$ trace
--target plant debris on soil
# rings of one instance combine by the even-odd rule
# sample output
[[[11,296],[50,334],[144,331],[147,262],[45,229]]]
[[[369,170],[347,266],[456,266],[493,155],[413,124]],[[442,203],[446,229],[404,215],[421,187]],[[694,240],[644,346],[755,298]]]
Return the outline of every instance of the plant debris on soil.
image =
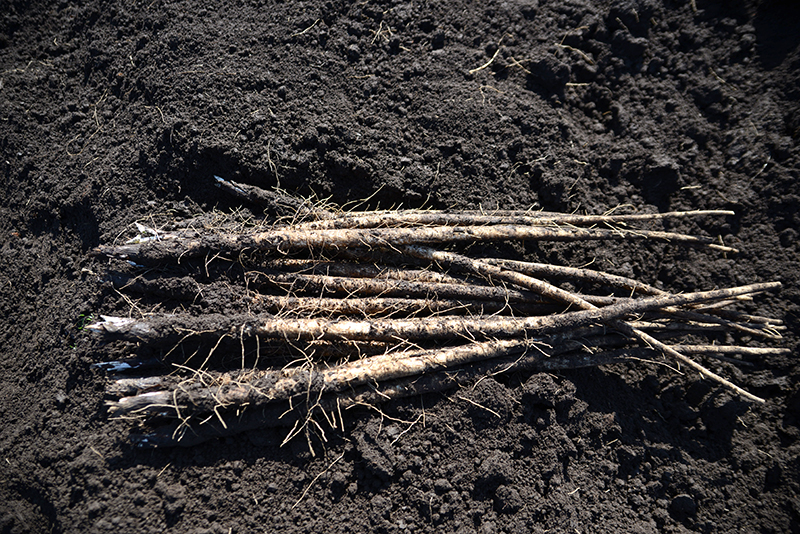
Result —
[[[47,3],[9,0],[0,4],[0,233],[0,311],[0,531],[5,532],[731,532],[800,532],[800,369],[797,362],[800,201],[800,7],[791,2],[625,0],[621,2],[248,2],[217,4],[189,1]],[[312,325],[337,318],[351,329],[377,319],[385,328],[468,325],[434,339],[369,335],[346,339],[302,339]],[[532,339],[499,333],[514,323],[605,311],[611,315]],[[442,373],[390,377],[386,384],[339,381],[397,357],[409,368],[428,370],[449,358],[461,364]],[[675,301],[743,285],[758,288],[753,298],[698,305]],[[345,236],[336,254],[286,254],[297,229],[312,249],[337,232]],[[708,370],[696,370],[620,333],[642,332]],[[286,376],[302,378],[280,402],[247,407]],[[682,309],[651,308],[635,317],[610,311],[663,297]],[[543,278],[554,295],[573,295],[567,306],[519,282]],[[541,213],[562,214],[559,225],[519,227]],[[187,447],[141,447],[143,437],[163,443],[185,435]],[[357,225],[392,246],[366,249]],[[604,225],[605,214],[644,217],[639,223]],[[765,402],[755,402],[710,378],[712,372]],[[258,335],[287,324],[296,337]],[[336,204],[347,217],[318,216]],[[111,342],[96,330],[128,338]],[[460,222],[440,225],[442,213]],[[669,216],[704,211],[714,216]]]

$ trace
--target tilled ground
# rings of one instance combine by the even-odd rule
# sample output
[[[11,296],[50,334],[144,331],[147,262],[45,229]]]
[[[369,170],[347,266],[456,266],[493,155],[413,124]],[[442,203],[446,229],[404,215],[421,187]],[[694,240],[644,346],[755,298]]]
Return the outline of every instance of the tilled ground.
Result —
[[[741,309],[786,320],[783,345],[796,350],[798,329],[798,191],[800,160],[800,10],[790,2],[584,2],[283,2],[207,3],[199,1],[110,2],[1,2],[0,15],[0,136],[3,182],[0,192],[0,377],[0,527],[3,532],[247,532],[253,531],[402,532],[621,532],[793,532],[799,522],[800,372],[793,355],[753,359],[750,366],[703,360],[715,371],[767,400],[765,405],[750,405],[691,372],[679,375],[664,366],[620,365],[548,375],[495,376],[466,388],[350,411],[343,432],[330,432],[313,457],[304,438],[279,447],[289,428],[256,430],[186,449],[140,450],[128,444],[129,423],[107,419],[104,408],[105,376],[90,365],[118,356],[83,330],[94,317],[153,310],[159,302],[114,290],[106,262],[90,255],[93,247],[114,242],[136,221],[177,220],[217,210],[244,220],[259,220],[262,210],[221,195],[212,175],[350,205],[369,196],[369,207],[499,208],[601,213],[624,204],[645,212],[699,209],[733,209],[731,218],[671,224],[668,230],[711,235],[743,251],[735,256],[662,244],[487,245],[505,257],[597,267],[678,292],[780,280],[784,288]],[[242,304],[216,292],[184,305],[190,313],[242,312]],[[178,295],[162,305],[180,308]]]

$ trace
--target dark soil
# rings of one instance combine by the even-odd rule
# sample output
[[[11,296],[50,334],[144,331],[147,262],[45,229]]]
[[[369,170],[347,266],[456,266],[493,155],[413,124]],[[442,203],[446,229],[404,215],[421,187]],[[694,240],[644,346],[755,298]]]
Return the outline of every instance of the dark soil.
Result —
[[[675,229],[707,233],[743,250],[736,256],[650,244],[517,247],[515,257],[538,258],[625,274],[681,292],[777,279],[785,284],[779,294],[760,296],[747,310],[784,319],[788,327],[782,344],[795,350],[798,344],[800,189],[800,6],[794,2],[713,2],[665,1],[345,2],[338,0],[218,2],[157,0],[62,2],[2,0],[0,4],[0,313],[0,531],[5,532],[603,532],[800,532],[800,369],[793,355],[752,360],[750,368],[707,360],[708,366],[768,401],[763,406],[746,403],[693,373],[679,375],[662,366],[622,365],[550,375],[515,375],[482,380],[475,387],[385,404],[383,415],[365,410],[347,414],[345,432],[332,432],[312,457],[303,438],[279,447],[288,429],[257,430],[184,449],[137,450],[128,443],[129,423],[107,419],[103,408],[105,377],[89,365],[111,356],[81,329],[92,316],[130,312],[129,302],[106,281],[107,264],[88,253],[152,214],[179,218],[238,206],[213,187],[212,175],[346,203],[372,196],[371,206],[525,208],[600,213],[625,203],[643,211],[731,208],[737,214],[720,221],[676,225]],[[241,214],[263,215],[250,205]]]

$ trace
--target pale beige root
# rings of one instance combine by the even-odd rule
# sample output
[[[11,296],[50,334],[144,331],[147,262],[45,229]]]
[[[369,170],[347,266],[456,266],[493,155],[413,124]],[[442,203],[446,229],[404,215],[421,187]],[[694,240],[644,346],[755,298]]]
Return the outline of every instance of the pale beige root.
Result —
[[[294,251],[324,252],[357,247],[394,249],[407,245],[425,245],[449,243],[510,240],[553,241],[616,240],[649,240],[703,246],[723,252],[738,252],[733,248],[718,244],[714,238],[657,231],[616,229],[588,229],[573,227],[547,226],[494,225],[490,226],[431,226],[404,228],[382,228],[318,230],[304,230],[291,227],[277,227],[269,231],[245,235],[218,233],[211,235],[195,233],[170,235],[158,240],[117,246],[99,246],[94,253],[145,263],[222,254],[235,255],[246,250],[256,250],[271,254],[282,254]]]
[[[700,313],[693,310],[682,310],[668,307],[663,310],[665,315],[669,315],[675,319],[682,319],[688,322],[692,322],[700,324],[714,324],[749,335],[767,339],[777,340],[782,338],[778,330],[780,329],[768,324],[766,325],[759,323],[750,324],[734,321],[713,315],[709,314]]]
[[[611,322],[623,317],[669,306],[676,306],[746,294],[755,293],[778,288],[780,283],[767,283],[714,291],[655,297],[631,300],[603,308],[597,308],[583,300],[584,310],[549,316],[517,318],[501,317],[478,318],[440,317],[428,319],[380,319],[365,321],[334,321],[318,319],[289,319],[282,321],[263,321],[252,328],[250,334],[291,340],[308,339],[346,339],[405,340],[409,341],[452,338],[477,339],[488,337],[519,337],[527,335],[539,335],[550,332],[580,327],[596,322]],[[630,327],[612,322],[613,326],[634,337],[639,337],[652,345],[658,346],[659,342],[645,333],[635,334]],[[678,356],[682,361],[686,357]],[[574,302],[579,302],[575,296]]]
[[[631,278],[588,269],[561,266],[540,263],[491,258],[487,258],[480,261],[533,277],[541,277],[574,280],[593,283],[603,286],[623,289],[638,293],[649,295],[662,295],[668,293],[654,287]]]
[[[704,246],[724,252],[737,252],[734,248],[719,245],[714,238],[658,231],[617,229],[588,229],[573,227],[506,225],[486,226],[429,226],[409,228],[385,228],[318,230],[299,230],[295,228],[280,228],[247,236],[236,236],[236,246],[229,247],[233,250],[253,248],[267,251],[318,250],[359,247],[387,248],[394,249],[404,245],[510,240],[557,241],[644,239]]]
[[[288,410],[275,402],[297,395],[317,399],[310,403],[298,403],[294,409],[297,418],[306,420],[314,413],[335,426],[343,411],[357,405],[376,405],[389,400],[450,389],[473,380],[477,377],[522,370],[551,372],[627,361],[648,362],[656,352],[642,347],[598,352],[582,350],[574,351],[563,345],[552,345],[552,338],[543,343],[532,340],[521,343],[516,341],[476,344],[438,352],[394,355],[394,358],[406,358],[411,364],[406,368],[391,369],[392,359],[385,356],[351,365],[345,365],[325,371],[326,375],[307,369],[253,373],[240,373],[236,376],[201,376],[192,383],[185,381],[181,384],[173,377],[160,377],[162,382],[141,384],[141,379],[120,379],[108,391],[131,396],[109,404],[111,411],[117,416],[126,418],[151,415],[181,418],[181,422],[160,428],[145,436],[136,436],[136,442],[148,446],[190,446],[215,437],[230,435],[252,428],[281,425]],[[695,353],[725,353],[772,354],[787,353],[788,349],[760,349],[707,345],[680,347]],[[147,392],[142,386],[169,388],[161,391]],[[377,374],[382,380],[371,380]],[[331,415],[319,416],[320,411]]]
[[[267,273],[255,271],[250,271],[245,274],[249,286],[256,287],[261,284],[268,284],[289,293],[299,293],[318,295],[341,293],[354,296],[408,297],[521,302],[542,303],[541,297],[533,293],[499,287],[429,282],[416,282],[403,280],[367,279],[292,273]]]
[[[308,297],[292,297],[265,295],[257,295],[253,298],[254,302],[259,303],[270,312],[283,317],[312,316],[358,316],[367,317],[431,315],[479,315],[511,312],[522,315],[535,316],[564,312],[564,306],[542,303],[531,303],[515,301],[489,300],[446,299],[434,294],[429,298],[408,298],[374,297],[360,298],[352,296],[344,298]]]
[[[515,355],[514,361],[540,361],[546,370],[557,370],[560,361],[542,362],[551,357],[551,352],[564,353],[563,347],[552,349],[553,338],[519,340],[496,340],[471,343],[455,347],[382,354],[324,369],[296,368],[260,371],[256,370],[222,375],[200,372],[190,379],[179,382],[176,378],[165,377],[159,382],[128,380],[118,383],[113,390],[118,393],[129,393],[133,388],[141,387],[143,392],[109,403],[109,412],[117,416],[151,415],[163,412],[169,413],[171,409],[186,416],[198,413],[206,413],[233,406],[256,406],[301,395],[320,395],[339,392],[366,384],[382,384],[395,380],[455,368],[476,362]],[[576,363],[564,367],[599,365],[590,352],[582,355],[575,355],[571,357]],[[156,391],[160,388],[169,388],[165,391]]]
[[[102,320],[87,326],[88,330],[125,339],[152,342],[178,331],[187,333],[192,327],[209,335],[262,336],[268,338],[290,340],[333,340],[408,341],[444,339],[470,339],[493,337],[523,337],[528,334],[535,335],[584,326],[592,323],[605,322],[670,306],[681,306],[767,291],[779,288],[781,283],[773,282],[710,291],[634,299],[623,299],[618,303],[602,308],[592,306],[574,295],[569,296],[576,303],[583,302],[587,309],[540,317],[449,317],[359,320],[341,320],[322,318],[276,318],[238,320],[227,316],[211,315],[195,319],[183,325],[179,316],[150,317],[146,320],[103,316]]]
[[[383,280],[399,280],[423,283],[438,283],[466,285],[472,281],[428,269],[420,269],[389,267],[382,265],[312,259],[292,258],[279,258],[268,261],[266,268],[291,273],[308,274],[355,278],[369,278]]]
[[[514,356],[509,362],[517,363],[515,370],[534,362],[544,370],[553,371],[606,364],[603,354],[612,354],[607,351],[586,351],[584,343],[576,342],[553,345],[553,338],[522,340],[497,340],[441,349],[382,354],[324,369],[310,369],[303,367],[279,370],[255,370],[221,374],[200,373],[189,381],[169,376],[118,379],[110,383],[106,391],[110,395],[129,398],[109,402],[110,412],[119,415],[142,411],[155,414],[170,405],[170,399],[180,401],[182,410],[203,412],[216,407],[239,405],[256,406],[297,395],[339,392],[361,385],[383,383],[400,378],[419,376],[485,360],[496,360],[495,365],[503,358]],[[757,356],[788,354],[791,349],[709,345],[675,345],[670,348],[693,354],[728,355],[736,354]],[[620,343],[595,343],[592,347],[608,349]],[[570,355],[568,359],[554,359],[563,355]],[[176,397],[175,389],[182,390]]]
[[[454,318],[443,318],[435,328],[428,328],[431,321],[381,321],[377,320],[355,321],[316,321],[306,318],[294,321],[276,320],[246,323],[246,319],[227,318],[230,323],[221,330],[211,332],[215,336],[238,332],[242,335],[259,335],[280,339],[289,336],[306,339],[310,332],[314,340],[342,337],[369,339],[371,344],[384,335],[387,341],[408,340],[415,331],[424,339],[440,336],[447,338],[464,337],[469,334],[483,334],[492,328],[497,335],[499,327],[517,329],[506,333],[512,337],[555,330],[586,338],[575,348],[583,348],[585,342],[594,347],[611,346],[603,329],[579,329],[582,324],[613,320],[618,315],[641,312],[651,307],[692,303],[705,299],[729,299],[738,295],[774,289],[779,284],[762,284],[744,287],[705,293],[631,300],[615,307],[545,317],[536,330],[523,330],[531,325],[530,318],[520,319],[499,318],[495,321],[484,320],[480,332],[458,329],[474,321],[453,321]],[[486,355],[481,344],[477,343],[471,348],[441,349],[434,358],[412,356],[393,353],[355,361],[328,371],[298,369],[262,374],[254,370],[253,375],[270,376],[274,386],[271,393],[264,393],[250,381],[244,390],[271,398],[282,398],[278,392],[285,391],[290,395],[297,393],[300,387],[322,379],[323,383],[359,383],[363,379],[382,380],[417,372],[427,372],[423,364],[446,365],[461,365],[465,360],[458,358],[466,354],[479,359]],[[155,341],[164,336],[164,327],[177,328],[170,317],[161,318],[163,323],[104,317],[104,322],[91,325],[91,330],[120,334],[135,339]],[[163,392],[149,392],[144,396],[120,401],[114,408],[129,414],[144,409],[149,413],[158,413],[170,405]],[[645,328],[673,327],[673,324],[614,324],[617,329],[635,337],[644,338],[670,356],[675,351],[641,331]],[[510,340],[506,343],[496,342],[495,347],[511,353],[513,347],[519,347],[519,341]],[[688,347],[687,352],[722,352],[723,349]],[[220,326],[223,322],[221,317],[210,316],[208,326]],[[720,379],[719,381],[747,397],[753,397]],[[678,331],[691,331],[690,324],[672,329]],[[757,354],[758,350],[742,348],[739,352]],[[189,325],[177,326],[178,331],[186,331]],[[378,328],[364,335],[363,329]],[[306,378],[298,382],[298,373]],[[600,340],[589,336],[601,334]],[[698,325],[701,332],[705,329],[705,325]],[[226,403],[234,403],[232,396]],[[383,370],[375,370],[380,366],[385,366]],[[256,402],[252,399],[241,402]],[[190,406],[194,401],[185,401]]]
[[[791,354],[791,349],[774,347],[751,347],[724,345],[677,345],[672,348],[679,351],[698,354],[735,354],[756,356],[771,355],[786,355]]]
[[[199,369],[181,368],[172,376],[118,381],[107,393],[122,397],[108,406],[115,415],[148,421],[179,420],[166,442],[190,442],[206,433],[230,432],[253,423],[260,427],[277,405],[289,399],[304,428],[316,412],[331,421],[330,410],[448,387],[480,376],[515,369],[555,370],[627,360],[642,362],[662,354],[709,377],[747,399],[764,402],[702,366],[684,354],[701,354],[723,359],[734,352],[754,356],[782,353],[772,349],[678,344],[688,333],[712,337],[730,331],[776,339],[784,327],[777,321],[724,309],[781,284],[760,284],[677,296],[627,277],[582,269],[496,259],[476,260],[458,253],[433,250],[428,246],[519,241],[647,240],[706,247],[725,252],[735,251],[716,239],[645,229],[657,221],[732,214],[726,211],[587,216],[525,211],[465,212],[450,213],[420,210],[346,213],[304,201],[287,200],[283,193],[263,195],[258,189],[222,180],[219,186],[248,200],[265,202],[288,216],[265,231],[242,233],[229,224],[147,235],[118,247],[101,247],[98,252],[143,264],[199,258],[190,268],[203,264],[206,268],[219,257],[230,259],[244,281],[248,310],[271,310],[274,315],[150,315],[135,319],[105,317],[87,328],[107,336],[173,350],[177,347],[214,345]],[[221,373],[211,355],[224,339],[241,343],[241,371]],[[596,293],[583,295],[552,285],[559,279],[578,283]],[[262,370],[275,346],[289,367]],[[246,357],[257,362],[246,370]],[[219,351],[231,350],[227,341]]]
[[[606,215],[584,215],[529,211],[493,212],[459,212],[407,210],[397,211],[352,212],[326,216],[324,220],[306,222],[296,226],[302,229],[317,229],[372,228],[410,226],[470,226],[493,225],[534,225],[538,226],[575,225],[595,225],[600,224],[619,225],[631,222],[640,222],[708,216],[727,216],[734,215],[733,211],[719,210],[704,210],[650,214]]]
[[[279,273],[251,270],[245,273],[245,278],[249,287],[267,292],[270,288],[279,289],[287,294],[315,295],[320,296],[339,295],[346,298],[375,296],[384,297],[402,297],[424,299],[445,299],[463,301],[483,301],[497,303],[509,303],[515,308],[525,305],[531,305],[535,310],[537,305],[552,304],[552,301],[543,300],[540,295],[533,292],[506,287],[481,284],[424,282],[418,282],[401,279],[348,278],[348,277],[293,273]],[[616,297],[608,297],[585,295],[584,299],[598,306],[614,304],[624,300]],[[550,309],[555,312],[563,311],[563,307],[558,309]]]
[[[629,278],[598,271],[576,268],[537,263],[494,259],[486,259],[481,261],[531,276],[561,278],[625,289],[634,292],[650,295],[667,295],[667,292]],[[782,338],[773,325],[768,324],[764,326],[754,325],[747,325],[720,317],[714,317],[695,310],[681,310],[665,308],[664,312],[673,314],[678,317],[697,322],[709,322],[727,326],[742,333],[773,339]],[[590,302],[592,300],[583,298]]]
[[[340,392],[324,395],[303,395],[307,402],[263,402],[264,396],[255,397],[255,402],[246,406],[230,405],[227,410],[213,398],[206,405],[218,408],[210,416],[203,412],[195,412],[191,415],[177,412],[183,408],[174,404],[170,408],[152,406],[152,413],[169,417],[175,422],[158,426],[147,433],[131,435],[133,440],[140,447],[189,447],[215,438],[234,435],[250,429],[294,425],[295,429],[289,436],[296,435],[299,420],[308,425],[314,419],[336,428],[343,427],[343,417],[350,417],[348,410],[364,406],[376,409],[381,404],[391,400],[448,390],[484,376],[522,370],[548,372],[611,364],[628,360],[630,355],[625,350],[599,353],[572,353],[549,357],[537,351],[530,351],[524,354],[505,356],[418,376],[348,388]],[[116,413],[123,418],[137,418],[149,410],[145,402],[140,413]],[[162,392],[161,400],[166,400],[170,393]]]
[[[564,302],[590,312],[597,312],[611,308],[598,308],[577,295],[561,289],[548,283],[513,271],[509,271],[488,263],[466,257],[455,253],[435,250],[419,246],[408,246],[404,248],[409,254],[464,271],[482,274],[500,280],[504,280],[529,289],[550,298]],[[751,394],[724,378],[707,369],[698,363],[659,341],[659,340],[621,320],[622,316],[615,316],[601,321],[625,334],[639,339],[659,351],[698,371],[703,375],[727,387],[740,395],[753,401],[763,403],[764,399]],[[655,300],[664,299],[664,305],[659,308],[667,309],[675,304],[665,302],[672,297],[660,295],[641,300]],[[763,289],[775,289],[780,287],[780,283],[765,284]],[[728,294],[720,298],[731,298],[739,295],[763,291],[759,291]]]
[[[305,229],[368,228],[387,226],[426,225],[459,225],[514,224],[535,225],[562,224],[566,225],[625,224],[629,222],[642,222],[710,216],[734,216],[735,212],[727,210],[696,210],[658,213],[616,214],[612,211],[602,215],[583,215],[541,211],[533,209],[523,210],[463,210],[453,211],[420,209],[357,211],[342,211],[332,206],[324,206],[293,196],[282,190],[268,191],[252,185],[237,182],[214,176],[216,185],[233,196],[272,208],[293,210],[289,214],[294,220],[311,219],[304,223],[295,223],[296,227]]]
[[[213,411],[215,407],[224,407],[232,405],[247,405],[284,399],[311,391],[316,394],[342,391],[346,388],[373,382],[379,383],[399,378],[419,375],[435,370],[447,368],[496,357],[532,346],[532,342],[513,340],[497,340],[447,348],[378,355],[339,365],[329,369],[290,368],[282,370],[252,371],[243,379],[228,377],[222,380],[223,384],[204,384],[202,374],[184,384],[179,384],[170,391],[152,391],[131,397],[126,397],[110,404],[110,413],[129,414],[135,412],[155,413],[163,409],[169,397],[185,411]]]

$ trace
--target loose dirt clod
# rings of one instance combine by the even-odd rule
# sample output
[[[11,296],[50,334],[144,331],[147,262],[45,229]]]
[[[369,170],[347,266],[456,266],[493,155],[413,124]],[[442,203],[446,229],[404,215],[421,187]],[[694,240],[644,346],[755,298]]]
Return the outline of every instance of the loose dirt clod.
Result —
[[[297,423],[290,437],[303,430],[325,435],[315,416],[336,427],[342,408],[443,389],[492,373],[514,370],[554,370],[663,358],[692,368],[750,401],[765,402],[710,370],[686,354],[703,354],[731,360],[730,355],[776,353],[784,349],[713,344],[721,332],[770,339],[780,338],[781,321],[746,315],[731,307],[760,293],[781,287],[775,282],[677,295],[627,277],[588,269],[504,259],[470,257],[458,246],[503,241],[653,240],[735,253],[714,239],[640,227],[671,219],[727,216],[731,211],[706,211],[590,216],[537,212],[446,212],[411,210],[344,213],[216,177],[219,187],[247,201],[264,204],[280,217],[268,228],[234,231],[224,224],[191,224],[166,232],[138,225],[139,235],[122,245],[104,245],[95,252],[114,261],[125,260],[136,268],[182,266],[181,280],[193,275],[202,295],[202,280],[213,279],[253,305],[248,315],[146,314],[136,318],[104,317],[86,329],[158,354],[169,374],[141,377],[111,376],[107,390],[111,415],[135,419],[141,427],[133,437],[140,446],[190,445],[217,436],[278,423],[284,413],[293,412]],[[120,291],[148,292],[162,286],[142,273],[131,276],[111,275]],[[103,364],[108,369],[154,369],[139,356],[128,361]],[[710,338],[710,343],[680,343],[688,335]],[[565,282],[581,285],[583,293],[559,284]],[[220,262],[229,267],[213,271]]]

